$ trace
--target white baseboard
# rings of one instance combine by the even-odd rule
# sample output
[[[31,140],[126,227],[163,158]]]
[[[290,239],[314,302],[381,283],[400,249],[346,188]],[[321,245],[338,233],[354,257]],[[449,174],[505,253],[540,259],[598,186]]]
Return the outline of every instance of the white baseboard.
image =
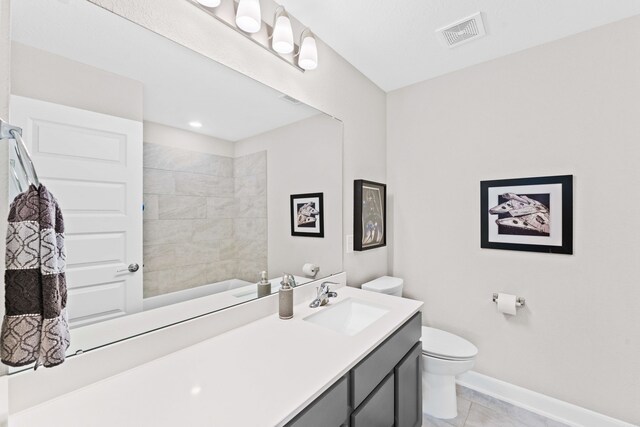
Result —
[[[472,371],[470,371],[457,377],[457,384],[487,395],[548,418],[575,427],[639,427],[622,421],[533,391]]]

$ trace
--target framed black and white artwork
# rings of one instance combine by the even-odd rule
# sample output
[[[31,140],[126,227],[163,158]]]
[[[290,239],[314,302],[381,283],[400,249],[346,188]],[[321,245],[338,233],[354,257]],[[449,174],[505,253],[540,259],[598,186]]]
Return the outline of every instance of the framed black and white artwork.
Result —
[[[481,181],[481,247],[484,248],[568,254],[573,254],[573,175],[568,175],[542,177]]]
[[[363,180],[354,180],[354,250],[359,251],[363,251],[386,246],[386,184]]]
[[[290,196],[291,223],[291,236],[315,237],[324,238],[324,223],[323,200],[323,193],[309,193],[307,194],[298,194]]]

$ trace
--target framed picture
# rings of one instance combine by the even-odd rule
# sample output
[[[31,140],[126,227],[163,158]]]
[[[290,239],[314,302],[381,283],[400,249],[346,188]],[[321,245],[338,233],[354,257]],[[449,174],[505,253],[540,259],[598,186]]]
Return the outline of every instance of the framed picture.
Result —
[[[386,186],[385,184],[362,180],[354,180],[354,250],[358,251],[362,251],[386,246]]]
[[[567,254],[573,254],[573,200],[572,175],[484,181],[481,182],[481,247],[485,248]]]
[[[299,194],[290,196],[291,221],[291,235],[296,236],[315,237],[324,238],[323,193],[310,193],[308,194]]]

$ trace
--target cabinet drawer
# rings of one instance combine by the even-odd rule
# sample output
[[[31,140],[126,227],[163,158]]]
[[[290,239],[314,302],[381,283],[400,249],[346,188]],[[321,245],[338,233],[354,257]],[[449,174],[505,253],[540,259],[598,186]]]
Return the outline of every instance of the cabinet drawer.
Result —
[[[339,380],[328,390],[305,409],[288,424],[287,427],[338,427],[347,424],[350,412],[350,408],[348,402],[348,392],[349,388],[348,375]]]
[[[380,385],[362,404],[352,415],[351,420],[351,427],[392,427],[394,424],[394,375],[392,372]]]
[[[351,377],[352,397],[353,407],[357,408],[384,378],[402,359],[414,346],[421,339],[421,313],[417,313],[409,320],[351,371]]]

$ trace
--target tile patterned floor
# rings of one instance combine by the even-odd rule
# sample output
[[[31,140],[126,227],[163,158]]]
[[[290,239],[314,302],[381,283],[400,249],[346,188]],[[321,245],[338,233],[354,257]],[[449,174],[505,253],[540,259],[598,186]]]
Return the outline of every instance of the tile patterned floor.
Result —
[[[455,419],[445,420],[437,419],[424,415],[422,427],[567,427],[566,425],[549,419],[521,408],[515,406],[464,387],[457,386],[458,398],[458,415]]]

